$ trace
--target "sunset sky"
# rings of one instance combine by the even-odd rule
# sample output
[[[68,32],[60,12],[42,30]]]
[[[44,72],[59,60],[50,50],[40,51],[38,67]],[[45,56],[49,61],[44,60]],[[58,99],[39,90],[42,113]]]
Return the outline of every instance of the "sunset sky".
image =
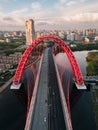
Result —
[[[70,29],[75,29],[94,28],[98,28],[98,0],[0,0],[0,30],[24,30],[25,24],[25,20],[32,19],[35,21],[35,26],[36,30],[43,29],[65,29],[63,30]]]

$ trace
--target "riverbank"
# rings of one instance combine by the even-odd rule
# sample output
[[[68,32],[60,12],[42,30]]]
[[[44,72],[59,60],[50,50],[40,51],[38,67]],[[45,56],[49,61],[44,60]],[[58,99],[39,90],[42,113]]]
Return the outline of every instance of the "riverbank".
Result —
[[[86,71],[87,69],[87,75],[89,76],[98,75],[98,52],[88,52],[88,54],[86,58],[87,64]],[[97,129],[96,127],[97,130],[98,128],[98,85],[93,85],[91,88],[91,93],[93,105],[94,116]]]
[[[11,86],[11,84],[13,80],[13,76],[12,78],[8,80],[5,84],[0,87],[0,95],[10,84]]]
[[[93,104],[93,109],[95,117],[96,126],[97,128],[96,129],[98,130],[98,86],[95,87],[95,86],[91,88],[91,92]]]
[[[98,43],[94,43],[96,44],[92,43],[88,44],[83,43],[73,44],[75,43],[71,44],[70,43],[70,47],[72,51],[86,51],[84,50],[88,51],[95,50],[97,49],[98,51]],[[75,46],[74,47],[74,45],[75,45]]]
[[[98,75],[98,52],[89,52],[86,58],[87,62],[87,75],[89,76]]]

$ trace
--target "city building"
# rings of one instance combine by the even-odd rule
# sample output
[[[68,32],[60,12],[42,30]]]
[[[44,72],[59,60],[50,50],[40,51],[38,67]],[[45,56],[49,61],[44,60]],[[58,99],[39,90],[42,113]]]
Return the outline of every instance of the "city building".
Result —
[[[89,43],[90,41],[91,40],[87,37],[85,37],[85,43]]]
[[[0,38],[0,42],[3,43],[6,41],[1,39]]]
[[[41,34],[38,30],[38,32],[36,32],[36,38],[38,38],[42,35]]]
[[[25,25],[26,29],[26,45],[28,45],[32,44],[32,42],[35,38],[35,32],[34,25],[34,21],[32,19],[28,19],[30,20],[27,20],[25,24],[27,25]]]
[[[10,43],[12,41],[8,38],[7,38],[4,40],[8,43]]]
[[[14,54],[10,54],[9,56],[4,55],[6,54],[1,54],[0,57],[0,73],[6,73],[4,72],[9,71],[9,69],[13,68],[14,65],[17,65],[22,55],[22,53],[20,52],[15,52]]]
[[[84,36],[94,35],[92,36],[96,35],[96,29],[88,29],[84,30],[84,34],[83,32]]]
[[[76,40],[75,39],[75,33],[71,32],[70,34],[67,34],[67,40],[72,41]]]

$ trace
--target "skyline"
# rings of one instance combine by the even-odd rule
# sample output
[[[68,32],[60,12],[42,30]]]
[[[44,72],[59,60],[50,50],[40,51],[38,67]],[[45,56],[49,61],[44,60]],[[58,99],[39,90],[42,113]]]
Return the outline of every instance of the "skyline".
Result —
[[[21,0],[0,0],[1,1],[0,6],[0,17],[1,15],[0,22],[0,30],[25,30],[25,21],[29,19],[33,19],[35,22],[35,28],[36,30],[45,29],[65,29],[63,30],[70,29],[80,29],[93,28],[97,28],[98,30],[98,4],[97,0],[55,0],[51,1],[53,0],[48,1],[46,0],[39,1],[41,0],[25,0],[27,1]]]

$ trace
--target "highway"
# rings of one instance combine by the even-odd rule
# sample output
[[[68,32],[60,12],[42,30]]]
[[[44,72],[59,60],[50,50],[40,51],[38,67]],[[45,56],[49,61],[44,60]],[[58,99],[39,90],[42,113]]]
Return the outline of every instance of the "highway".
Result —
[[[48,121],[47,123],[48,115],[48,106],[47,102],[48,98],[47,100],[48,86],[47,87],[48,79],[48,74],[47,76],[48,70],[48,60],[47,62],[48,58],[47,56],[48,50],[48,49],[44,52],[44,56],[42,61],[42,65],[41,69],[39,82],[38,87],[37,97],[35,105],[34,112],[33,123],[32,121],[30,129],[33,130],[47,130],[48,126]]]
[[[64,115],[63,114],[61,102],[59,90],[57,78],[57,76],[54,63],[52,52],[53,51],[49,50],[49,60],[48,69],[49,67],[48,76],[48,80],[49,78],[48,85],[49,89],[48,98],[48,107],[49,105],[48,111],[49,109],[48,114],[48,123],[49,121],[48,126],[48,130],[66,130],[64,119]]]
[[[35,104],[30,103],[35,106],[30,106],[33,110],[33,114],[32,114],[30,123],[29,128],[29,130],[66,130],[64,119],[61,103],[61,101],[59,91],[57,77],[54,62],[52,52],[53,51],[49,48],[45,50],[43,56],[42,63],[41,67],[40,72],[37,90],[37,96],[36,94]],[[26,129],[28,129],[27,127]]]

